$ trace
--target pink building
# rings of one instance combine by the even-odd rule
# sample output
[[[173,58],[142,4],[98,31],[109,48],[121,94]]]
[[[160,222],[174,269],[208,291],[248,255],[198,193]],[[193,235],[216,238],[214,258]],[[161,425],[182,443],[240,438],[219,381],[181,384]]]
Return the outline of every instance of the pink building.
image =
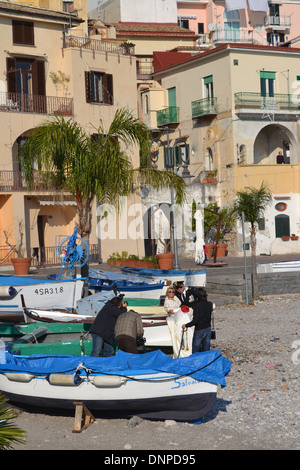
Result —
[[[177,2],[178,14],[178,24],[192,30],[197,34],[201,35],[198,42],[198,47],[204,47],[208,45],[219,45],[228,42],[237,42],[249,44],[268,45],[276,46],[291,40],[299,35],[300,9],[300,3],[293,0],[279,1],[281,0],[204,0],[192,1],[182,0]]]

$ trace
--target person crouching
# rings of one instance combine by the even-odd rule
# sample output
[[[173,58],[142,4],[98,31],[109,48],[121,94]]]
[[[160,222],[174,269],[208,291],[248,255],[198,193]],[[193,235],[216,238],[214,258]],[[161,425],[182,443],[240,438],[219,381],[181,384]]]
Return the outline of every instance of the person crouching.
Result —
[[[129,310],[118,317],[115,327],[115,337],[118,348],[119,349],[125,352],[136,354],[138,354],[137,344],[137,340],[143,337],[144,332],[142,322],[141,316],[136,312],[132,310]]]

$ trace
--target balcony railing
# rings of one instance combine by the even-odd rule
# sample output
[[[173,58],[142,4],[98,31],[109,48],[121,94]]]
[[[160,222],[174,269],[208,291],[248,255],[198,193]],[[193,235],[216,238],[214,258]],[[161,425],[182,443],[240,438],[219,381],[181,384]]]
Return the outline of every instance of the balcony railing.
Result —
[[[289,94],[274,94],[274,96],[263,96],[259,93],[249,92],[240,92],[234,94],[235,108],[237,109],[244,108],[248,108],[274,111],[279,110],[283,110],[298,111],[299,105],[293,98],[293,95]]]
[[[202,116],[209,115],[213,115],[217,114],[217,98],[215,97],[208,97],[206,98],[197,100],[192,102],[192,118],[200,117]]]
[[[53,266],[60,265],[59,261],[57,258],[56,247],[34,247],[26,249],[26,256],[32,257],[31,266]],[[15,253],[7,246],[0,246],[0,266],[12,266],[11,258],[15,257]],[[99,249],[98,244],[90,244],[89,249],[90,247],[89,263],[95,263],[99,262]]]
[[[177,123],[179,122],[179,108],[177,107],[169,107],[164,109],[157,111],[157,126],[163,126],[168,124]]]
[[[212,43],[228,43],[226,42],[235,43],[242,43],[251,44],[266,45],[268,44],[266,39],[259,32],[240,29],[236,30],[218,30],[213,33],[212,38]]]
[[[24,177],[21,171],[0,171],[0,191],[25,191],[27,190]],[[40,172],[35,172],[31,189],[32,190],[56,191],[58,188],[55,182],[53,176],[53,181],[47,181]]]
[[[76,36],[65,36],[63,39],[63,48],[67,48],[72,47],[83,49],[89,49],[89,50],[106,52],[116,54],[130,55],[134,55],[135,51],[134,46],[126,46],[116,42],[102,40]]]
[[[291,17],[289,16],[266,16],[264,19],[264,26],[267,27],[275,27],[290,28],[291,24]]]
[[[26,94],[7,92],[0,92],[0,111],[7,111],[46,114],[50,114],[73,115],[73,98],[47,96]]]

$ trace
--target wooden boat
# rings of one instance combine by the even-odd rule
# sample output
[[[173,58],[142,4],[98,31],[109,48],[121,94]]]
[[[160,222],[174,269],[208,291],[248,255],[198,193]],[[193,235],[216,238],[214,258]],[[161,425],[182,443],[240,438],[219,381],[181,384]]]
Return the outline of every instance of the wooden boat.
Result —
[[[95,291],[106,291],[110,290],[115,289],[126,296],[126,298],[137,298],[154,299],[158,299],[165,294],[164,282],[160,281],[151,283],[145,282],[138,283],[127,280],[117,280],[107,279],[93,278],[93,279],[89,277],[89,288]]]
[[[71,311],[76,307],[76,303],[82,296],[82,291],[84,282],[84,278],[68,279],[54,280],[17,276],[8,276],[0,275],[0,321],[5,321],[19,322],[23,320],[23,311],[21,299],[21,295],[30,300],[30,304],[32,308],[57,309],[67,309]]]
[[[121,272],[131,275],[136,275],[147,278],[148,282],[150,278],[153,282],[161,281],[166,285],[170,285],[177,281],[184,281],[185,285],[187,286],[202,287],[206,285],[206,269],[204,268],[201,270],[196,271],[186,270],[169,270],[149,269],[130,267],[123,267]]]
[[[137,415],[143,418],[170,419],[188,421],[201,419],[212,409],[216,401],[218,384],[226,386],[225,377],[229,372],[231,364],[218,350],[194,354],[186,358],[172,359],[158,350],[150,353],[134,355],[118,351],[115,356],[107,358],[99,358],[76,356],[37,356],[23,357],[14,356],[7,352],[0,366],[0,389],[7,398],[16,403],[49,408],[74,409],[74,402],[83,402],[88,409],[116,413],[120,416],[130,416]]]

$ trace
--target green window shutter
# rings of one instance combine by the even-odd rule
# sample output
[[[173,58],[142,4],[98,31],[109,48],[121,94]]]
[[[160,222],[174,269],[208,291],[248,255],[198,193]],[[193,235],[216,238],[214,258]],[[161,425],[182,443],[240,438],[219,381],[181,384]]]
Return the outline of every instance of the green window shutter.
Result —
[[[261,71],[260,72],[260,78],[267,79],[271,79],[275,80],[275,74],[276,74],[275,72]]]
[[[204,77],[204,85],[209,84],[207,83],[212,83],[213,81],[213,77],[211,74],[210,76]]]

